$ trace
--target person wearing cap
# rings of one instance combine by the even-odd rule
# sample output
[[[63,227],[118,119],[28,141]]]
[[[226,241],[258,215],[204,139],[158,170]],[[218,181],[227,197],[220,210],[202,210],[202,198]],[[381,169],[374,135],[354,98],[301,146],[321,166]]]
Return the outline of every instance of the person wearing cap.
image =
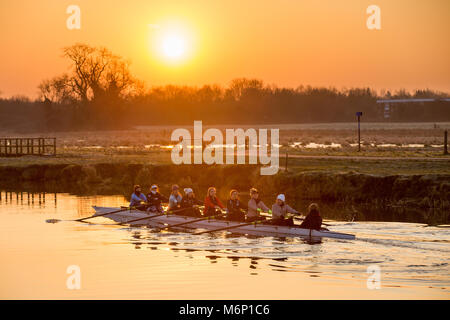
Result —
[[[182,209],[187,209],[180,212],[181,215],[192,216],[198,217],[201,216],[201,213],[198,207],[198,206],[203,204],[201,201],[196,198],[194,193],[192,189],[190,188],[186,188],[184,189],[185,195],[182,199],[180,205]]]
[[[205,198],[203,215],[206,216],[212,216],[220,214],[222,209],[225,209],[224,206],[216,195],[217,192],[215,187],[212,187],[208,188],[207,196]]]
[[[322,217],[320,216],[319,207],[316,203],[311,203],[309,207],[308,208],[308,214],[300,226],[301,228],[310,229],[320,230],[322,225]]]
[[[134,191],[131,196],[130,205],[128,206],[132,207],[136,207],[139,210],[145,210],[146,208],[145,204],[142,204],[143,202],[146,203],[147,201],[147,199],[145,195],[141,192],[141,188],[139,185],[135,185],[134,187]]]
[[[147,195],[147,211],[150,212],[157,213],[163,213],[164,211],[162,207],[162,202],[167,202],[168,200],[167,198],[159,193],[159,189],[157,185],[153,184],[150,189],[150,191]]]
[[[298,214],[300,213],[285,203],[285,195],[283,194],[279,194],[276,199],[276,201],[274,205],[273,203],[272,210],[272,219],[273,217],[272,224],[278,225],[291,226],[295,225],[294,224],[293,219],[292,217],[288,218],[287,215],[289,213],[294,214]]]
[[[250,199],[248,203],[247,220],[248,221],[250,222],[258,220],[265,220],[265,217],[260,216],[259,211],[262,211],[267,212],[271,210],[259,199],[259,193],[257,189],[253,188],[251,189],[250,190]]]
[[[172,190],[171,194],[169,198],[169,205],[168,210],[175,210],[179,209],[181,204],[182,198],[182,196],[179,191],[179,186],[175,184],[175,185],[172,186]]]
[[[230,191],[230,198],[227,202],[227,220],[236,221],[245,221],[245,214],[244,210],[245,210],[244,204],[240,201],[239,196],[239,194],[237,190],[234,189]]]

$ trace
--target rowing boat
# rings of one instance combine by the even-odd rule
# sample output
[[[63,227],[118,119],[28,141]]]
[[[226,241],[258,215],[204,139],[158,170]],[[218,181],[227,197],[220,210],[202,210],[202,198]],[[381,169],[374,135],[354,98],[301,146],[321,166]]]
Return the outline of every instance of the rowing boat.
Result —
[[[231,229],[233,233],[261,236],[292,237],[303,237],[320,238],[324,237],[340,239],[355,240],[355,235],[330,231],[324,230],[319,230],[304,229],[297,226],[292,227],[288,226],[280,226],[257,223]],[[133,226],[138,225],[148,225],[152,227],[163,227],[167,225],[189,222],[191,220],[198,220],[198,217],[191,217],[180,215],[171,214],[154,217],[157,214],[149,214],[145,212],[137,210],[128,210],[118,211],[118,207],[101,207],[93,206],[95,212],[94,216],[101,215],[117,222],[124,223],[128,221],[149,217],[149,219],[145,219],[129,223]],[[203,229],[210,230],[235,226],[243,223],[225,220],[209,219],[200,221],[197,221],[182,227],[174,227],[178,229]],[[113,212],[109,215],[103,215],[109,212]]]

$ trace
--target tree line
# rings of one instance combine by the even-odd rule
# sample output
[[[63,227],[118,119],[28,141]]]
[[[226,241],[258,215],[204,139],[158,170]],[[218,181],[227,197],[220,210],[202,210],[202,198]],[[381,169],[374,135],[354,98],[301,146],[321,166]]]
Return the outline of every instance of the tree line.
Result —
[[[93,129],[123,129],[138,125],[175,125],[192,124],[194,120],[201,120],[206,124],[248,124],[326,122],[346,122],[354,120],[356,111],[362,111],[365,121],[386,121],[384,117],[384,106],[375,102],[379,98],[439,98],[450,97],[447,93],[427,89],[410,92],[405,90],[377,92],[369,88],[354,88],[344,89],[304,86],[293,88],[281,88],[274,85],[269,85],[260,80],[243,78],[233,79],[228,86],[206,85],[200,87],[168,85],[146,88],[143,82],[134,77],[130,71],[130,62],[104,48],[93,47],[85,44],[77,44],[63,48],[63,56],[71,63],[67,72],[41,82],[38,87],[39,97],[34,101],[22,96],[5,99],[0,99],[0,124],[3,128],[25,131],[59,131]],[[403,104],[395,106],[391,113],[390,121],[450,121],[449,105],[443,101],[421,104]]]

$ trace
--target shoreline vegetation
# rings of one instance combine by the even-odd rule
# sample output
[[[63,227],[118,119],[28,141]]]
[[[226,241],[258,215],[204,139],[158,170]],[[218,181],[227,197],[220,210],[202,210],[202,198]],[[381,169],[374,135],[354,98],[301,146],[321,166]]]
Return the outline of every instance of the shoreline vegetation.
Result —
[[[414,218],[419,222],[448,224],[449,220],[450,204],[450,174],[370,174],[351,171],[346,172],[330,171],[303,171],[293,169],[287,172],[283,170],[272,176],[259,176],[259,166],[253,165],[179,165],[148,165],[140,163],[121,162],[78,164],[63,163],[39,164],[20,166],[0,166],[0,184],[3,190],[37,192],[66,192],[76,194],[122,194],[128,198],[134,184],[141,184],[146,191],[153,182],[159,184],[162,191],[168,193],[172,184],[176,183],[182,187],[192,187],[201,198],[209,186],[213,185],[217,186],[219,197],[225,200],[230,189],[239,189],[245,198],[250,187],[255,187],[262,191],[262,195],[270,203],[278,193],[285,193],[294,205],[318,201],[325,204],[340,204],[350,208],[355,205],[380,210],[392,210],[396,209],[423,212],[427,217]],[[354,215],[358,220],[362,217],[354,208],[343,212],[338,218],[350,221]],[[371,218],[363,215],[364,219]]]

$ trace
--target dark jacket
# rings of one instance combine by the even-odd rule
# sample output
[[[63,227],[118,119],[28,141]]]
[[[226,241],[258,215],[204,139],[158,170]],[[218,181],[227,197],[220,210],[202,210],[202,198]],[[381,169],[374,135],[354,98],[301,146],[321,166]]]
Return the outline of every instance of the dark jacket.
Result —
[[[320,230],[322,223],[322,218],[317,210],[312,210],[307,216],[300,226],[302,228],[311,229]]]
[[[195,205],[202,205],[203,203],[199,200],[194,197],[195,198],[190,198],[186,196],[182,198],[180,206],[182,207],[180,208],[189,208],[194,206]]]
[[[147,202],[149,206],[150,207],[154,206],[156,207],[160,207],[163,201],[164,202],[168,202],[168,198],[167,198],[159,193],[160,192],[157,192],[154,194],[151,192],[147,194]]]
[[[242,211],[242,210],[246,210],[246,208],[243,203],[239,200],[237,199],[235,200],[229,199],[226,204],[227,208],[229,214],[243,214]]]
[[[245,221],[245,212],[242,211],[246,209],[246,208],[243,203],[239,200],[237,199],[235,200],[229,199],[226,204],[227,208],[227,219],[234,221]]]

